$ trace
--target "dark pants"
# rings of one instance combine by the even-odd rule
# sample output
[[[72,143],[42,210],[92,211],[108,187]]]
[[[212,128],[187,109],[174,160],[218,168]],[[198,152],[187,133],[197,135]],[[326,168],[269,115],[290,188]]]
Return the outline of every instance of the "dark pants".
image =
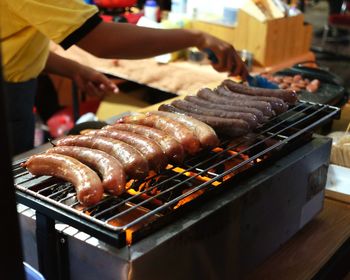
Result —
[[[37,85],[37,80],[30,80],[30,81],[18,83],[5,83],[5,87],[7,94],[6,98],[9,115],[9,126],[13,150],[14,155],[33,149],[34,145],[34,133],[35,127],[33,111],[34,104]]]

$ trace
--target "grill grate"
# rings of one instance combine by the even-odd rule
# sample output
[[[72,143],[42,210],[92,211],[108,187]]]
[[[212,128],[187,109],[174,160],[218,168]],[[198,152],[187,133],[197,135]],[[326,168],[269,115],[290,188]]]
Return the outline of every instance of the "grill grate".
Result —
[[[305,142],[305,135],[310,139],[314,128],[339,115],[340,108],[307,102],[299,102],[298,104],[286,112],[277,116],[257,129],[253,134],[235,140],[223,139],[220,146],[210,151],[204,151],[196,156],[188,159],[182,166],[173,166],[169,164],[167,169],[157,174],[153,174],[144,180],[132,180],[128,182],[128,192],[119,197],[105,196],[101,202],[94,206],[84,208],[78,203],[73,186],[69,183],[47,176],[34,177],[20,166],[22,161],[14,162],[13,167],[15,185],[20,202],[44,213],[62,222],[67,222],[73,226],[107,242],[112,243],[120,247],[127,243],[134,242],[134,233],[140,232],[158,222],[163,222],[185,204],[193,201],[198,197],[209,190],[217,188],[236,174],[244,174],[246,170],[259,165],[276,156],[281,156],[284,148],[290,146],[301,139]]]

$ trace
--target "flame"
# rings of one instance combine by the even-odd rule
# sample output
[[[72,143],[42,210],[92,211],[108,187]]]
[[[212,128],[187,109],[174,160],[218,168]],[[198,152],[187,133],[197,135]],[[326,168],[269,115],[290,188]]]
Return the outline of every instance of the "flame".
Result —
[[[139,194],[142,192],[138,191],[137,191],[133,189],[131,189],[127,190],[128,193],[133,196],[140,194],[140,198],[143,200],[147,200],[148,199],[153,197],[151,196],[150,196],[145,193]],[[164,203],[163,202],[155,198],[154,198],[149,201],[149,202],[154,204],[158,206],[160,206]]]
[[[149,212],[149,209],[139,206],[131,211],[108,222],[110,225],[118,227],[122,227],[126,225]],[[136,224],[125,230],[126,234],[126,240],[127,244],[132,244],[133,234],[133,233],[138,231],[139,229],[144,228],[150,223],[154,221],[158,218],[159,218],[159,214],[155,214],[155,215],[149,217],[141,222]],[[136,206],[132,203],[126,203],[123,207],[123,211],[131,207],[132,207]]]
[[[174,209],[176,209],[189,202],[193,200],[203,194],[205,191],[206,190],[203,189],[199,190],[195,192],[184,198],[177,203],[177,205],[175,205]],[[185,193],[189,191],[191,190],[189,189],[187,189],[187,190],[182,193]]]
[[[136,228],[132,228],[134,229],[126,229],[125,234],[126,232],[126,242],[128,245],[132,244],[132,235],[135,230],[136,232]],[[120,227],[124,225],[119,221],[115,220],[112,221],[110,221],[109,224],[116,227]]]
[[[239,149],[235,150],[227,150],[223,156],[235,156],[231,159],[226,161],[221,165],[213,168],[206,172],[207,175],[199,175],[194,171],[188,171],[183,168],[168,164],[166,169],[183,175],[191,179],[184,190],[182,186],[180,190],[182,194],[186,194],[204,182],[208,182],[214,179],[215,174],[219,174],[236,166],[244,161],[249,160],[249,156],[246,154],[239,154]],[[155,198],[152,197],[163,192],[162,188],[154,187],[163,179],[169,179],[168,175],[159,175],[152,170],[144,180],[129,180],[126,185],[126,192],[133,197],[137,195],[140,200],[146,200],[150,199],[149,202],[157,207],[163,205],[171,197],[165,198],[162,196]],[[255,163],[252,161],[248,162],[248,163],[227,175],[220,180],[212,182],[208,186],[193,193],[180,200],[173,208],[175,210],[202,195],[207,189],[207,188],[220,186],[223,182],[231,178],[237,174],[251,167]],[[125,215],[121,216],[116,219],[108,222],[110,224],[117,227],[121,227],[129,223],[135,219],[142,216],[144,213],[150,211],[147,209],[139,206],[136,211],[132,211]],[[157,214],[131,227],[126,230],[126,238],[127,244],[132,244],[133,232],[137,231],[141,228],[157,219],[160,216]],[[217,147],[212,150],[213,152],[218,153],[222,152],[223,148]],[[263,160],[258,158],[255,162],[257,163]],[[86,211],[85,213],[89,215],[93,213]],[[77,206],[77,210],[83,210],[83,206],[81,209]],[[125,205],[126,208],[131,206],[129,205]]]

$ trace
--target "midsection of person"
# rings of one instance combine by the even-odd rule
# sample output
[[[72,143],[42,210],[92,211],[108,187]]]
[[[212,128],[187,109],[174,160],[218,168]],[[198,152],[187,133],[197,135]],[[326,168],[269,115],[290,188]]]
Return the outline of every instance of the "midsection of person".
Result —
[[[0,34],[2,49],[4,72],[6,82],[22,82],[30,80],[37,77],[44,68],[49,52],[49,39],[59,43],[82,25],[91,17],[98,12],[97,8],[92,5],[87,5],[79,0],[71,0],[67,1],[59,0],[2,0],[0,13],[1,23],[1,29]]]

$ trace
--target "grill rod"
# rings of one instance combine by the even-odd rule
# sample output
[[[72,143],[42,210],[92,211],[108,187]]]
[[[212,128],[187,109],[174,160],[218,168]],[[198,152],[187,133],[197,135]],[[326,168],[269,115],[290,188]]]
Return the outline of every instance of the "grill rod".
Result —
[[[166,183],[167,182],[183,175],[187,172],[194,170],[200,166],[218,157],[228,151],[244,143],[242,140],[241,142],[229,147],[207,159],[171,177],[142,191],[135,195],[124,200],[118,204],[112,206],[94,215],[95,218],[104,214],[107,212],[119,207],[128,202]],[[241,154],[240,153],[232,157],[227,158],[215,165],[213,165],[208,168],[201,171],[197,175],[190,178],[168,189],[157,196],[161,195],[167,192],[172,190],[178,186],[184,183],[205,173],[210,169],[219,165]],[[299,114],[301,114],[305,111],[309,110],[311,107],[306,107],[301,111],[296,114],[291,116],[272,126],[259,133],[257,136],[262,135],[270,130],[294,117]],[[262,143],[262,140],[255,145],[250,147],[250,149]],[[150,198],[145,202],[147,202],[156,196],[152,196],[152,198]],[[121,215],[125,214],[126,209],[125,211],[120,213]],[[137,203],[133,209],[140,205]],[[272,133],[270,138],[275,136]],[[113,220],[118,217],[113,216]],[[298,107],[302,105],[303,104],[299,104]],[[247,149],[243,151],[250,150]],[[266,140],[266,138],[263,139]],[[157,176],[159,175],[154,175]]]
[[[242,166],[246,163],[254,160],[252,156],[251,158],[217,176],[209,181],[204,183],[179,197],[157,208],[128,224],[122,227],[111,226],[104,221],[101,221],[93,217],[87,215],[81,211],[73,209],[66,205],[53,200],[48,199],[44,197],[44,199],[59,206],[60,207],[76,213],[86,219],[90,219],[112,230],[128,229],[135,224],[173,204],[199,190],[216,181]],[[306,131],[334,115],[340,110],[338,108],[329,105],[322,107],[313,113],[274,134],[273,134],[245,150],[222,161],[214,166],[216,166],[237,156],[260,144],[267,139],[269,139],[283,131],[292,127],[296,124],[304,121],[316,114],[329,108],[334,110],[336,110],[320,119],[316,122],[300,131],[292,137],[287,138],[283,141],[276,144],[267,150],[262,151],[257,157],[295,138]],[[302,106],[309,105],[314,106],[312,107],[305,107],[301,112],[297,112],[286,119],[266,129],[257,136],[261,135],[277,126],[282,124],[288,120],[316,106],[320,106],[319,104],[308,102],[301,102],[297,106],[278,116],[277,117],[278,118],[284,114],[294,110]],[[187,172],[215,158],[233,147],[236,147],[243,143],[239,143],[232,146],[215,155],[211,158],[203,162],[201,162],[190,168],[154,186],[154,188],[159,186],[170,180],[182,175]],[[196,175],[187,179],[186,182],[192,180],[206,172],[209,169],[205,169]],[[123,204],[140,195],[140,193],[123,201]],[[144,202],[134,206],[133,210],[147,202]],[[151,200],[160,195],[159,194],[148,199],[147,201]],[[117,206],[112,206],[106,210],[111,210]],[[151,190],[149,188],[141,193],[144,193],[145,193]],[[160,194],[165,194],[168,191],[166,191]],[[24,191],[28,191],[25,189],[20,187]],[[120,214],[128,213],[124,211]],[[272,122],[276,117],[269,121]],[[184,182],[180,184],[175,184],[176,187]],[[213,166],[209,167],[213,169]]]
[[[310,129],[310,125],[309,127],[302,129],[293,135],[271,146],[246,160],[245,160],[226,171],[208,181],[203,183],[187,192],[164,204],[136,219],[132,222],[124,226],[123,231],[138,223],[150,216],[155,214],[164,209],[176,203],[182,199],[205,187],[222,178],[232,172],[236,170],[246,164],[258,158],[263,155],[297,137],[305,132]],[[215,164],[191,177],[177,184],[163,192],[143,201],[136,205],[128,209],[109,218],[107,222],[118,217],[123,215],[128,212],[163,194],[168,192],[185,183],[205,173],[210,169],[215,167],[244,153],[256,146],[267,140],[296,125],[315,115],[321,111],[322,111],[326,108],[322,107],[311,114],[306,118],[298,121],[289,126],[284,128],[277,132],[269,136],[249,147],[235,154],[220,162]],[[329,118],[329,116],[325,116],[314,123],[311,127],[313,127],[320,123]]]

